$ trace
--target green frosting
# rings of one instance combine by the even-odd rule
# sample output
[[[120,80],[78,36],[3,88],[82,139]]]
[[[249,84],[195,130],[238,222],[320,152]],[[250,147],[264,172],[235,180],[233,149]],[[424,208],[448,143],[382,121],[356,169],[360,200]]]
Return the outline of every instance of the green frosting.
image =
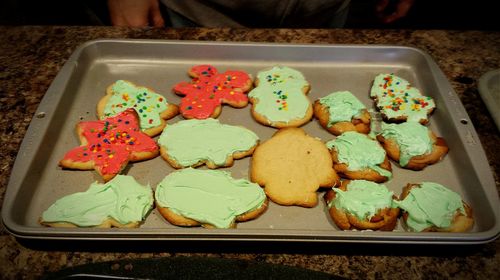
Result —
[[[160,113],[166,110],[168,106],[166,99],[162,96],[145,87],[138,87],[124,80],[117,80],[112,86],[113,93],[109,99],[105,106],[103,119],[112,116],[114,116],[124,111],[129,108],[133,108],[138,114],[140,121],[140,126],[142,130],[154,127],[161,125]]]
[[[92,183],[87,191],[72,194],[59,199],[46,210],[42,215],[43,222],[68,222],[83,227],[97,226],[101,224],[110,217],[123,224],[142,221],[153,205],[153,194],[150,186],[143,186],[136,182],[132,176],[118,175],[106,184]]]
[[[396,119],[405,115],[408,121],[413,121],[417,122],[423,119],[427,121],[427,115],[435,106],[434,100],[430,97],[422,95],[418,89],[410,86],[409,82],[392,74],[379,74],[374,80],[371,90],[370,95],[377,98],[377,106],[382,114],[383,114],[390,119]]]
[[[264,203],[266,196],[264,192],[260,186],[245,179],[235,179],[227,172],[216,170],[199,170],[190,168],[186,168],[172,173],[168,175],[158,184],[155,194],[155,198],[158,204],[162,207],[168,208],[175,213],[202,223],[207,223],[213,225],[218,228],[229,228],[237,216],[258,208]]]
[[[350,131],[342,134],[335,139],[328,142],[326,144],[329,149],[336,149],[338,156],[337,156],[340,163],[347,164],[348,170],[355,171],[369,168],[390,179],[393,176],[391,172],[378,166],[380,164],[384,162],[386,154],[385,150],[380,145],[378,142],[368,137],[367,135],[352,131]]]
[[[414,231],[421,231],[432,226],[436,226],[439,228],[445,228],[450,226],[457,210],[464,214],[466,213],[460,195],[439,184],[430,182],[424,182],[420,184],[420,188],[413,188],[405,199],[401,201],[394,201],[398,206],[409,214],[407,221],[407,225]]]
[[[288,67],[273,67],[272,69],[260,72],[257,76],[259,81],[259,85],[248,93],[248,97],[259,100],[253,106],[254,111],[263,116],[272,122],[287,122],[298,119],[304,118],[310,105],[310,101],[303,92],[303,88],[309,85],[302,74],[298,71]]]
[[[338,91],[340,92],[335,92],[328,95],[319,99],[320,103],[328,108],[329,114],[329,121],[327,126],[329,127],[339,122],[349,122],[355,117],[361,117],[363,110],[367,108],[349,91]]]
[[[167,154],[179,164],[185,167],[193,165],[201,161],[209,160],[220,166],[224,165],[226,161],[233,153],[238,152],[248,151],[257,144],[259,139],[257,135],[250,130],[243,127],[222,124],[216,119],[205,119],[203,120],[193,119],[178,122],[172,125],[168,125],[163,131],[158,141],[159,144],[167,149]]]
[[[382,124],[382,132],[380,133],[384,138],[394,140],[399,147],[400,153],[400,158],[399,162],[401,166],[406,166],[412,157],[431,153],[433,144],[429,134],[428,128],[417,122],[406,122],[399,124]]]
[[[392,200],[393,193],[387,189],[385,185],[363,180],[352,180],[347,186],[347,192],[337,188],[332,188],[336,193],[336,198],[329,203],[330,208],[333,206],[344,211],[356,216],[360,220],[370,220],[379,210],[387,208],[393,208],[393,198]]]

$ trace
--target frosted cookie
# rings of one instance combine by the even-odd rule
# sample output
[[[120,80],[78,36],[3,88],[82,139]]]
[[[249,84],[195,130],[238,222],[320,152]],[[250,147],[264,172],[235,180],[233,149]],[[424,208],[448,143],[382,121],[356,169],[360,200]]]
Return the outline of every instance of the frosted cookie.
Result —
[[[104,181],[108,181],[118,174],[128,163],[129,161],[134,162],[154,158],[159,154],[159,149],[155,141],[146,134],[141,132],[139,126],[139,120],[136,113],[133,109],[129,109],[116,116],[98,121],[84,121],[77,124],[76,129],[81,145],[67,152],[64,157],[59,163],[60,167],[81,170],[90,170],[95,169],[102,177]]]
[[[140,121],[140,129],[146,134],[150,136],[158,135],[166,125],[166,120],[176,116],[179,108],[175,105],[167,102],[166,98],[149,88],[135,85],[131,82],[123,80],[118,80],[109,86],[106,91],[106,95],[100,100],[97,106],[97,114],[100,119],[104,119],[118,114],[130,108],[134,109],[137,113]]]
[[[221,124],[217,119],[211,119],[200,120],[194,119],[181,121],[168,126],[162,133],[158,141],[162,157],[175,168],[194,167],[205,164],[210,168],[214,168],[232,166],[234,159],[239,159],[252,154],[259,141],[258,136],[250,130],[240,126],[236,126]]]
[[[385,185],[363,180],[344,180],[339,188],[333,188],[325,194],[325,200],[329,209],[329,213],[336,225],[343,230],[348,230],[353,229],[364,230],[368,229],[372,230],[391,231],[395,228],[400,210],[392,201],[397,198],[389,191]]]
[[[84,192],[79,192],[60,198],[45,211],[43,213],[39,221],[43,225],[54,227],[94,227],[103,228],[118,227],[131,228],[138,227],[152,208],[153,204],[153,193],[151,187],[141,185],[131,176],[118,175],[112,180],[104,184],[95,183],[91,184],[88,190]]]
[[[252,159],[250,172],[252,181],[264,187],[267,195],[272,201],[282,205],[296,205],[306,207],[314,207],[317,203],[317,195],[316,191],[321,187],[331,187],[339,183],[339,179],[335,171],[332,167],[332,159],[327,148],[323,142],[306,134],[301,128],[284,128],[275,133],[271,138],[258,146],[254,152]]]
[[[175,85],[173,89],[174,93],[183,96],[180,106],[180,111],[183,116],[188,119],[194,118],[198,119],[215,118],[219,116],[222,104],[227,104],[233,107],[240,108],[245,107],[248,103],[248,98],[246,94],[252,87],[252,80],[249,74],[243,71],[239,71],[229,70],[223,73],[218,73],[217,69],[210,65],[198,65],[191,68],[188,73],[192,80],[191,82],[181,82]]]
[[[335,135],[339,135],[347,131],[355,131],[366,134],[370,133],[370,115],[364,104],[359,101],[350,91],[340,91],[338,92],[334,92],[315,101],[314,106],[314,115],[319,121],[321,125],[331,133]]]
[[[382,147],[376,140],[372,139],[366,135],[357,132],[349,131],[337,137],[337,138],[326,143],[331,152],[335,170],[341,177],[351,179],[358,180],[362,179],[382,183],[392,178],[391,166],[385,151]]]
[[[312,105],[306,94],[310,91],[310,86],[302,74],[298,71],[288,67],[276,66],[271,69],[259,72],[255,82],[256,86],[248,95],[252,104],[251,112],[255,120],[261,124],[278,128],[289,127],[297,127],[302,125],[309,121],[313,114],[313,110]]]
[[[409,184],[404,188],[399,201],[394,201],[403,211],[403,219],[409,230],[419,232],[425,231],[462,232],[468,231],[473,226],[474,220],[472,214],[472,208],[461,199],[460,195],[439,184],[430,182],[425,182],[417,184]]]
[[[416,122],[407,122],[399,124],[382,124],[382,132],[376,137],[384,148],[390,158],[399,163],[401,167],[414,170],[422,170],[427,166],[435,163],[441,160],[447,153],[449,149],[444,139],[436,136],[430,129]]]
[[[245,179],[235,179],[227,172],[216,170],[201,170],[186,168],[171,173],[164,178],[158,185],[155,192],[155,201],[160,214],[169,222],[178,226],[200,226],[211,228],[236,228],[235,222],[243,222],[257,218],[267,209],[267,198],[260,186]]]
[[[434,100],[430,97],[422,95],[418,89],[410,86],[409,82],[393,74],[378,74],[375,78],[369,95],[376,101],[376,106],[379,110],[384,120],[391,122],[415,121],[424,124],[428,123],[428,118],[435,108]]]

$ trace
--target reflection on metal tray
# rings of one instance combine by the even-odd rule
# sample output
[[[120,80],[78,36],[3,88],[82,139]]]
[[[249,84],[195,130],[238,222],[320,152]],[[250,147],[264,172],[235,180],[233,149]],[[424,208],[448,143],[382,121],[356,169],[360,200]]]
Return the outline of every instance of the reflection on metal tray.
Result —
[[[51,85],[43,99],[24,139],[9,182],[2,214],[7,229],[14,235],[25,238],[52,239],[191,240],[296,241],[410,243],[443,243],[466,244],[490,242],[500,233],[499,216],[499,201],[491,171],[475,131],[462,105],[444,75],[430,57],[418,49],[394,46],[320,45],[132,40],[98,40],[85,43],[74,52]],[[350,90],[369,108],[374,108],[368,94],[373,78],[380,73],[393,73],[408,80],[425,94],[434,97],[438,108],[430,120],[430,127],[449,142],[450,152],[443,161],[418,172],[402,169],[393,163],[394,178],[386,184],[397,196],[408,182],[434,181],[443,184],[458,192],[474,209],[475,225],[470,233],[414,233],[405,231],[400,223],[394,232],[354,231],[340,231],[331,220],[322,198],[323,192],[317,192],[320,202],[315,208],[285,207],[271,203],[267,212],[256,220],[238,224],[236,229],[180,228],[170,225],[154,209],[139,229],[46,228],[37,223],[42,212],[58,198],[76,192],[86,190],[91,183],[100,179],[93,171],[62,170],[57,163],[67,151],[79,143],[73,127],[80,120],[96,120],[96,104],[104,94],[107,86],[119,79],[129,80],[139,85],[146,85],[167,96],[170,102],[179,103],[180,99],[170,91],[176,82],[188,80],[187,71],[191,66],[202,63],[215,65],[218,69],[242,69],[255,76],[258,71],[276,65],[285,65],[299,69],[313,86],[308,98],[313,100],[335,91]],[[153,187],[174,169],[159,157],[152,160],[132,164],[124,171],[144,184],[148,183]],[[224,123],[242,125],[256,132],[263,141],[270,138],[276,129],[260,125],[250,117],[250,106],[240,109],[225,106],[219,119]],[[303,126],[307,133],[327,141],[334,138],[314,120]],[[249,158],[244,158],[227,169],[235,178],[248,178]],[[167,122],[172,124],[182,118],[177,117]]]

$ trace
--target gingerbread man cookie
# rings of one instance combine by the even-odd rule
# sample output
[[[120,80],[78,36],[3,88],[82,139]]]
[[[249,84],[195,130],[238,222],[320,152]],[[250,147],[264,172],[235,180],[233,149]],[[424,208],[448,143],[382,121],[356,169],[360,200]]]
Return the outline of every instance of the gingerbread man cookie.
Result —
[[[114,177],[126,166],[129,161],[139,161],[153,158],[158,155],[159,151],[158,147],[155,141],[147,135],[141,132],[139,126],[139,120],[136,112],[132,109],[128,109],[114,117],[99,121],[87,121],[78,123],[76,128],[81,144],[80,146],[69,151],[59,163],[62,167],[71,169],[86,170],[94,169],[103,177],[104,181],[109,181]]]
[[[223,73],[218,73],[217,69],[210,65],[198,65],[193,67],[189,70],[189,74],[192,78],[192,82],[180,82],[174,86],[173,91],[177,94],[183,96],[180,106],[180,112],[186,118],[206,119],[210,117],[215,118],[221,113],[221,107],[223,103],[228,104],[233,107],[240,108],[245,107],[248,103],[248,98],[246,94],[250,89],[252,85],[252,81],[250,76],[246,72],[229,70]]]
[[[278,128],[289,127],[297,127],[302,125],[309,121],[313,114],[313,110],[312,105],[306,95],[309,92],[310,86],[300,71],[287,67],[277,66],[270,69],[258,73],[256,81],[256,86],[248,95],[252,104],[252,114],[255,120],[262,124]]]
[[[167,102],[166,98],[149,88],[135,85],[131,82],[123,80],[118,80],[107,88],[106,94],[99,102],[97,106],[97,114],[100,119],[104,119],[111,116],[114,116],[130,108],[134,109],[137,113],[140,121],[140,127],[143,132],[152,137],[160,133],[166,125],[166,120],[171,118],[178,114],[178,106]]]

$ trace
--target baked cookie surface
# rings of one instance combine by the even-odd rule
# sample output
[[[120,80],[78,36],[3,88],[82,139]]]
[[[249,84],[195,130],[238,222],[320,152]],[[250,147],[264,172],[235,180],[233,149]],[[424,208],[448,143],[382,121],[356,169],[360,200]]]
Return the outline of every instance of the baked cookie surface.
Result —
[[[446,155],[449,149],[444,139],[440,137],[436,137],[434,133],[428,128],[416,122],[407,122],[399,124],[382,124],[382,129],[377,138],[387,152],[390,158],[398,162],[401,167],[416,170],[422,170],[427,166],[438,162]]]
[[[129,81],[122,80],[118,80],[109,86],[106,91],[106,95],[100,100],[97,106],[97,113],[100,120],[114,116],[130,108],[137,112],[140,122],[140,130],[150,136],[154,136],[159,134],[166,125],[166,120],[175,116],[178,112],[178,106],[168,102],[165,97],[157,93],[152,89],[142,86],[138,86]]]
[[[370,91],[370,97],[374,99],[377,107],[386,121],[393,122],[415,121],[424,124],[428,123],[428,118],[435,108],[436,107],[434,101],[431,97],[422,95],[418,89],[411,86],[409,82],[393,74],[378,74],[375,78]]]
[[[148,212],[152,209],[153,203],[153,193],[150,187],[139,184],[132,176],[118,175],[112,180],[104,184],[96,183],[91,184],[87,191],[76,193],[60,198],[45,211],[43,213],[39,221],[43,225],[55,227],[99,227],[103,228],[116,227],[123,227],[130,228],[139,226],[140,222],[144,220]]]
[[[313,114],[312,105],[306,94],[310,91],[310,86],[303,75],[298,71],[289,67],[279,66],[259,72],[255,81],[256,87],[250,91],[248,95],[252,104],[251,112],[255,120],[261,124],[278,128],[289,127],[297,127],[302,125],[309,121]]]
[[[227,104],[238,109],[244,107],[248,104],[248,98],[246,94],[252,87],[252,80],[249,74],[243,71],[233,70],[229,70],[223,73],[219,73],[215,67],[210,65],[198,65],[191,68],[188,72],[189,76],[192,78],[191,82],[180,82],[173,87],[174,93],[183,96],[180,106],[180,111],[183,116],[188,119],[194,118],[198,119],[215,118],[219,116],[222,104]]]
[[[307,135],[304,130],[297,128],[284,128],[275,133],[270,139],[264,142],[257,147],[252,157],[251,168],[250,172],[252,181],[257,183],[265,188],[265,191],[269,198],[276,203],[283,205],[296,205],[306,207],[314,207],[318,201],[316,191],[321,187],[331,187],[339,183],[339,179],[335,171],[332,166],[332,160],[329,152],[324,143],[318,139]]]
[[[362,179],[382,183],[392,178],[392,169],[385,150],[377,141],[364,134],[352,131],[348,131],[338,136],[337,138],[326,143],[332,154],[335,169],[341,177],[356,180]]]
[[[166,127],[158,140],[161,156],[175,168],[193,167],[205,164],[210,168],[224,167],[232,165],[234,160],[248,156],[252,154],[259,141],[258,136],[250,130],[240,126],[222,124],[217,120],[212,118],[203,120],[194,119],[181,121]]]
[[[130,161],[134,162],[154,158],[159,154],[159,149],[155,141],[147,135],[140,131],[137,113],[132,109],[128,109],[115,117],[110,117],[104,120],[79,122],[76,127],[76,130],[81,143],[79,147],[74,148],[67,152],[59,163],[63,168],[82,170],[90,170],[95,169],[102,177],[104,181],[108,181],[118,174]]]
[[[418,232],[427,231],[462,232],[467,231],[473,226],[474,220],[472,214],[472,208],[466,203],[462,199],[459,194],[451,190],[440,184],[432,182],[424,182],[416,184],[409,184],[404,188],[399,200],[394,202],[403,210],[403,218],[409,230]]]
[[[322,126],[334,135],[339,135],[347,131],[357,131],[366,134],[370,132],[370,115],[365,105],[350,92],[348,91],[341,91],[337,92],[334,92],[315,101],[314,106],[314,114]]]
[[[399,208],[393,204],[394,195],[385,185],[363,180],[344,180],[339,188],[333,188],[325,194],[325,200],[329,209],[329,213],[336,225],[340,228],[344,230],[354,229],[363,230],[369,229],[373,230],[392,231],[396,226],[399,213]]]
[[[202,170],[187,168],[170,173],[158,184],[155,193],[155,200],[159,211],[166,220],[175,225],[182,226],[199,226],[221,228],[228,228],[235,227],[235,221],[241,222],[253,219],[261,215],[267,208],[267,197],[260,186],[245,179],[234,179],[228,172],[216,170]]]

